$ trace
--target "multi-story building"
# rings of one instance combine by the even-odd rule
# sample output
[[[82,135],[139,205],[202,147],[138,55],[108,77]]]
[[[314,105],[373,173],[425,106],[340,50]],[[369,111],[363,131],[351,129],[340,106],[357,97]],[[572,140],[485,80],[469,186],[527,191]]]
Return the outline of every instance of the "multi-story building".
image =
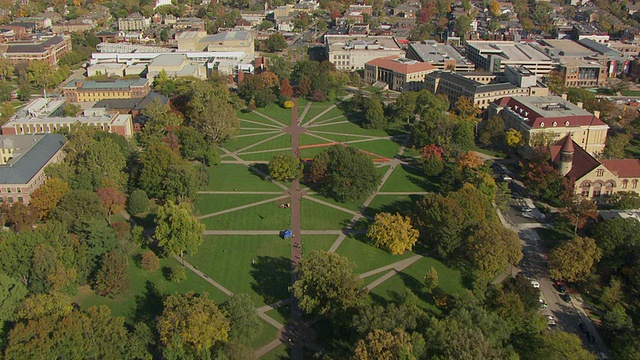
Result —
[[[86,19],[82,19],[66,20],[62,21],[52,24],[52,30],[54,34],[65,34],[75,32],[80,32],[89,31],[95,28],[96,24],[93,19],[84,18]]]
[[[461,54],[452,46],[449,44],[438,43],[433,40],[426,40],[421,42],[416,42],[410,43],[407,49],[407,57],[416,60],[432,64],[434,66],[440,70],[452,70],[456,72],[469,72],[475,70],[475,65]]]
[[[514,128],[521,132],[525,143],[523,148],[525,155],[530,153],[532,148],[538,146],[546,146],[571,134],[574,141],[588,152],[594,155],[602,153],[604,149],[609,127],[599,119],[599,111],[592,114],[582,108],[582,104],[573,104],[564,97],[555,96],[535,97],[511,97],[507,96],[491,104],[490,109],[490,114],[498,114],[504,119],[507,128]]]
[[[524,69],[507,67],[506,74],[500,77],[490,73],[457,73],[449,71],[437,71],[426,76],[425,83],[426,89],[435,94],[441,94],[446,96],[452,105],[456,103],[459,98],[463,96],[472,100],[477,107],[483,110],[488,109],[491,103],[506,96],[510,97],[529,96],[548,96],[548,88],[538,82],[536,75]]]
[[[109,114],[99,109],[86,109],[84,116],[71,117],[53,116],[31,117],[14,116],[6,123],[2,127],[2,135],[46,134],[53,133],[61,129],[69,129],[77,124],[85,124],[95,126],[101,130],[121,135],[128,138],[132,136],[133,132],[132,116],[127,114]]]
[[[551,71],[557,64],[551,57],[530,44],[510,41],[467,41],[466,46],[466,55],[468,59],[475,63],[477,68],[486,70],[492,72],[503,72],[506,65],[514,67],[521,66],[525,67],[537,75],[545,75]]]
[[[338,70],[344,70],[351,71],[364,69],[366,62],[382,57],[395,56],[404,56],[404,50],[402,50],[393,37],[387,36],[363,36],[341,35],[325,35],[324,40],[329,62],[335,65]]]
[[[574,142],[571,133],[550,147],[551,158],[558,168],[562,176],[566,177],[573,188],[573,193],[578,196],[596,201],[619,192],[633,192],[640,195],[640,189],[638,185],[640,181],[640,159],[616,159],[598,160],[582,148],[579,143]]]
[[[141,98],[147,95],[150,91],[150,80],[145,78],[139,78],[135,79],[101,80],[100,81],[90,80],[81,80],[75,79],[71,80],[61,87],[65,97],[69,98],[72,102],[79,102],[98,101],[103,99],[134,98]]]
[[[389,89],[397,91],[417,91],[425,88],[425,79],[426,75],[437,70],[437,68],[431,64],[394,56],[380,58],[369,61],[365,65],[365,81],[370,84],[380,81],[389,84]]]
[[[171,53],[169,54],[162,54],[154,58],[147,67],[147,78],[152,79],[163,70],[164,70],[169,77],[184,77],[188,76],[204,80],[208,79],[208,73],[206,63],[188,58],[186,54],[179,54]]]
[[[255,54],[254,34],[250,31],[229,31],[211,35],[207,35],[206,31],[188,31],[178,34],[176,38],[178,45],[178,51],[190,51],[227,52],[242,52],[249,57]]]
[[[596,59],[592,60],[577,58],[572,58],[564,57],[560,59],[559,72],[562,77],[565,86],[570,87],[596,87],[605,86],[607,79],[607,67]]]
[[[601,30],[593,24],[585,23],[587,24],[578,24],[574,25],[573,30],[572,36],[574,40],[579,41],[585,39],[590,39],[599,43],[605,43],[609,42],[610,38],[609,34]]]
[[[373,14],[373,9],[372,5],[357,4],[352,4],[354,5],[350,5],[346,12],[359,12],[363,14],[366,14],[370,16]]]
[[[140,13],[134,13],[125,18],[118,18],[118,31],[142,31],[146,29],[150,26],[151,20],[152,19],[143,17]]]
[[[39,61],[43,61],[52,65],[56,65],[61,56],[71,51],[71,38],[64,36],[53,36],[34,41],[15,41],[3,44],[2,45],[4,57],[11,60],[15,64],[20,62]]]
[[[46,181],[45,169],[48,165],[58,163],[64,158],[63,147],[65,143],[64,135],[56,134],[43,134],[39,135],[0,135],[0,202],[9,204],[16,203],[30,204],[32,193]]]

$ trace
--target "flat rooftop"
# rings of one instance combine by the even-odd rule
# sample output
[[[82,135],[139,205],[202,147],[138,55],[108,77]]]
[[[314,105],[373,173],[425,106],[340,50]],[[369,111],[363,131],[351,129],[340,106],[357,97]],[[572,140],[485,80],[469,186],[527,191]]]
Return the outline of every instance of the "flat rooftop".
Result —
[[[592,114],[586,110],[558,96],[545,96],[543,97],[529,96],[519,97],[516,100],[523,105],[535,112],[542,117],[547,118],[578,116],[592,116]]]
[[[143,86],[149,82],[149,79],[143,78],[139,78],[135,79],[128,79],[106,80],[94,80],[72,79],[61,88],[73,88],[78,87],[78,83],[82,83],[80,88],[88,90],[101,89],[129,89],[130,87],[134,87]]]
[[[344,48],[354,50],[401,50],[392,36],[369,36],[361,35],[357,36],[347,35],[325,35],[325,43],[332,49],[336,49]]]
[[[520,43],[505,41],[468,41],[467,46],[477,49],[481,54],[486,55],[492,54],[497,55],[508,61],[518,62],[537,61],[552,61],[551,57],[538,50],[529,44],[525,43]]]
[[[458,52],[454,47],[448,44],[440,44],[434,41],[425,41],[421,42],[409,43],[410,50],[421,59],[420,60],[424,62],[438,63],[453,59],[460,64],[467,64],[471,65],[472,63]]]
[[[199,42],[214,42],[235,41],[242,41],[247,40],[250,36],[250,31],[227,31],[229,32],[224,32],[216,34],[206,36],[199,40]]]
[[[549,51],[549,54],[560,56],[574,56],[581,57],[593,55],[594,51],[572,40],[561,40],[546,39],[540,40],[541,48],[545,51]]]

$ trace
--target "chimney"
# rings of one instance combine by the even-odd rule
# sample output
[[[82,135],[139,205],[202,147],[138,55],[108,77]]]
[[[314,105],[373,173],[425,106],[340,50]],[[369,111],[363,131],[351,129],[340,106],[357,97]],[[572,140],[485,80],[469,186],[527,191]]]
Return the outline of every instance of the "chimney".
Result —
[[[600,116],[601,112],[596,110],[596,111],[593,112],[593,115],[598,118],[600,118]]]
[[[581,102],[577,102],[577,104],[576,105],[580,108],[582,109],[583,107],[583,103]]]

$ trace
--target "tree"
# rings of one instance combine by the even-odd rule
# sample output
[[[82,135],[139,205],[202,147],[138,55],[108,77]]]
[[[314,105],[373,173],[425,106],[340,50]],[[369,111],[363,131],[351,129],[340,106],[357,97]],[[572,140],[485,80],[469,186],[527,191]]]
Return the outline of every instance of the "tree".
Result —
[[[462,37],[471,30],[471,26],[473,19],[472,19],[468,16],[464,14],[459,16],[455,19],[454,26],[454,28],[457,34]]]
[[[38,213],[41,219],[44,218],[54,209],[69,190],[69,184],[57,178],[50,178],[44,184],[34,191],[31,197],[31,203]]]
[[[287,60],[280,56],[276,56],[269,59],[269,70],[278,76],[279,79],[290,79],[291,75],[291,63]]]
[[[70,298],[68,295],[58,292],[54,292],[50,293],[30,294],[19,306],[17,317],[22,320],[32,320],[47,317],[59,318],[67,316],[73,312],[73,306]]]
[[[335,318],[350,309],[360,306],[366,297],[366,290],[362,289],[362,281],[353,271],[354,265],[345,258],[337,254],[318,251],[311,251],[308,256],[300,260],[295,267],[296,280],[290,289],[294,297],[298,300],[300,309],[310,314],[325,315]]]
[[[18,280],[2,273],[0,273],[0,325],[7,321],[15,321],[17,318],[18,309],[22,301],[27,296],[28,291],[24,284]]]
[[[283,78],[280,83],[280,96],[285,96],[283,97],[291,98],[293,95],[293,89],[290,84],[288,79],[287,78]]]
[[[96,192],[100,198],[100,202],[107,215],[107,220],[110,226],[111,224],[111,215],[120,211],[124,210],[126,201],[126,197],[121,193],[117,189],[109,187],[110,188],[99,188]]]
[[[487,120],[483,122],[481,127],[479,139],[480,143],[486,146],[498,146],[505,143],[505,127],[504,120],[497,116],[492,116]]]
[[[269,52],[278,52],[283,50],[287,48],[287,44],[286,40],[282,34],[280,33],[275,33],[271,35],[264,41],[266,47]]]
[[[84,152],[80,154],[77,163],[77,169],[87,171],[91,176],[94,188],[99,187],[108,187],[115,186],[122,190],[126,186],[128,179],[128,175],[124,171],[126,167],[127,158],[118,144],[112,138],[105,138],[98,141],[93,141],[89,143]]]
[[[155,222],[156,226],[155,237],[159,245],[167,256],[173,256],[178,254],[182,257],[185,250],[191,254],[195,254],[203,240],[204,227],[193,213],[192,205],[185,203],[175,204],[169,199],[166,204],[158,208]]]
[[[297,92],[304,97],[305,97],[310,94],[312,90],[311,87],[311,80],[307,77],[306,76],[301,78],[298,84],[297,88]]]
[[[631,134],[623,133],[616,133],[607,137],[605,149],[604,153],[604,157],[608,159],[621,159],[626,157],[626,148],[629,144],[632,139],[633,138]]]
[[[594,231],[593,236],[598,246],[603,252],[603,261],[606,262],[607,268],[616,269],[625,266],[632,266],[637,260],[637,254],[640,247],[640,224],[634,219],[626,218],[628,219],[616,218],[616,219],[599,222]]]
[[[127,209],[128,213],[134,215],[147,211],[149,206],[149,199],[145,191],[141,189],[137,189],[132,192],[130,196],[127,200]]]
[[[403,121],[410,122],[416,115],[415,111],[417,106],[416,102],[418,94],[417,92],[410,91],[408,92],[402,92],[398,97],[392,107],[394,112],[394,116],[393,117],[394,121]]]
[[[444,168],[444,163],[441,159],[436,156],[429,156],[423,163],[423,169],[425,176],[432,177],[436,177],[442,173]]]
[[[269,170],[269,176],[274,179],[280,181],[295,179],[300,179],[302,176],[302,166],[298,158],[296,158],[288,154],[278,154],[273,156],[269,162],[268,166]]]
[[[366,98],[364,106],[364,120],[363,127],[370,129],[383,129],[387,126],[387,121],[385,117],[381,102],[375,99],[371,98]]]
[[[162,42],[166,42],[168,39],[169,38],[168,33],[166,28],[163,28],[160,33],[160,39]]]
[[[156,271],[160,266],[159,258],[157,257],[153,251],[149,250],[148,250],[141,254],[140,263],[141,268],[150,272]]]
[[[234,294],[229,300],[222,304],[222,310],[227,314],[231,327],[229,334],[229,339],[234,340],[246,345],[251,345],[251,342],[261,330],[263,326],[256,313],[254,304],[248,294]]]
[[[578,237],[565,242],[553,250],[550,255],[549,260],[551,271],[551,277],[559,279],[563,278],[570,282],[583,281],[590,275],[592,267],[599,261],[602,255],[602,250],[598,248],[594,239],[585,237]]]
[[[472,233],[468,240],[466,251],[466,257],[472,266],[480,271],[480,277],[484,280],[488,280],[504,269],[507,264],[517,265],[523,256],[521,243],[517,234],[498,223],[481,223]]]
[[[185,159],[192,160],[196,160],[201,162],[207,166],[211,166],[217,164],[219,161],[219,155],[216,147],[207,144],[204,135],[193,127],[180,127],[176,133],[180,144],[180,153]]]
[[[259,25],[259,30],[265,31],[273,28],[274,27],[274,23],[268,20],[263,20]]]
[[[151,145],[149,144],[160,142],[168,132],[182,124],[183,118],[175,113],[168,104],[163,104],[158,98],[154,99],[143,109],[142,114],[145,120],[144,126],[140,134],[140,142],[147,147]]]
[[[419,232],[412,227],[410,219],[397,213],[395,215],[385,212],[375,214],[375,222],[368,228],[367,235],[371,240],[374,246],[384,249],[394,255],[402,254],[406,251],[411,251],[417,240]]]
[[[514,128],[510,128],[512,129],[507,130],[505,134],[505,141],[507,145],[514,148],[525,144],[524,139],[521,132]]]
[[[365,154],[360,152],[354,148],[337,145],[331,147],[323,152],[314,157],[314,162],[326,163],[326,170],[321,178],[322,180],[321,185],[324,191],[329,194],[337,200],[343,202],[355,200],[365,197],[372,193],[376,188],[378,181],[378,177],[371,159]]]
[[[73,104],[69,104],[65,106],[63,110],[63,116],[68,117],[77,117],[81,110],[82,109],[78,106]]]
[[[548,331],[540,333],[537,338],[533,346],[529,347],[532,351],[531,358],[544,359],[588,360],[595,360],[595,356],[583,347],[580,337],[574,334],[562,331]]]
[[[72,229],[80,229],[85,221],[94,217],[102,216],[103,212],[102,208],[100,204],[100,199],[95,192],[87,190],[76,190],[68,193],[63,197],[56,208],[52,212],[54,218],[65,223]]]
[[[432,266],[429,271],[426,275],[424,279],[425,286],[429,292],[431,292],[436,288],[438,287],[439,281],[439,276],[437,270]]]
[[[129,280],[128,273],[128,264],[126,256],[122,255],[117,251],[111,251],[106,253],[101,261],[101,265],[94,282],[94,288],[98,294],[112,298],[114,298],[122,293],[127,289]]]
[[[569,202],[567,207],[567,211],[570,216],[574,222],[574,234],[578,234],[577,233],[578,228],[582,226],[586,220],[590,218],[594,219],[598,216],[597,210],[597,206],[594,202],[590,200],[577,197],[572,197]]]
[[[549,88],[550,92],[556,95],[561,95],[567,93],[567,88],[564,81],[563,76],[560,72],[556,70],[552,70],[552,71],[548,73],[546,82]]]
[[[477,116],[481,114],[481,110],[474,104],[473,99],[462,96],[455,102],[455,109],[458,116],[460,118],[463,120],[470,121],[475,123],[479,120]]]
[[[165,350],[179,350],[190,357],[200,357],[205,355],[214,345],[227,343],[230,325],[216,305],[213,300],[209,299],[207,294],[199,295],[189,291],[189,293],[168,296],[163,302],[164,310],[157,320],[157,328],[160,338]]]
[[[501,6],[499,2],[495,0],[492,0],[489,4],[489,10],[492,17],[499,17],[501,13]]]
[[[383,330],[376,329],[367,334],[366,338],[358,340],[355,351],[355,358],[359,360],[391,360],[403,358],[412,358],[413,349],[411,343],[411,338],[407,333],[401,330],[394,331],[394,333],[387,332]]]

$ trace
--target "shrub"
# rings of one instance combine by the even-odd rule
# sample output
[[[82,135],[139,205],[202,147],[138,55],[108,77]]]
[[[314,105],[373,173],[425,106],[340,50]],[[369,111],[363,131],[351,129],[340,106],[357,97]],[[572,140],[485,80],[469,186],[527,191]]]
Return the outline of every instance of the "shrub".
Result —
[[[294,105],[293,101],[289,100],[284,102],[284,108],[289,109],[293,108]]]
[[[169,275],[169,279],[171,282],[178,283],[184,280],[186,280],[187,276],[185,268],[182,266],[175,266],[171,268],[170,267]]]
[[[157,257],[153,251],[149,250],[146,250],[141,256],[140,264],[141,268],[150,272],[152,272],[158,270],[160,266],[159,258]]]
[[[130,197],[128,198],[127,205],[127,211],[133,215],[141,213],[147,211],[149,207],[149,199],[145,191],[140,189],[137,189],[132,192]]]
[[[326,101],[326,96],[322,90],[317,89],[312,92],[312,100],[316,102]]]

